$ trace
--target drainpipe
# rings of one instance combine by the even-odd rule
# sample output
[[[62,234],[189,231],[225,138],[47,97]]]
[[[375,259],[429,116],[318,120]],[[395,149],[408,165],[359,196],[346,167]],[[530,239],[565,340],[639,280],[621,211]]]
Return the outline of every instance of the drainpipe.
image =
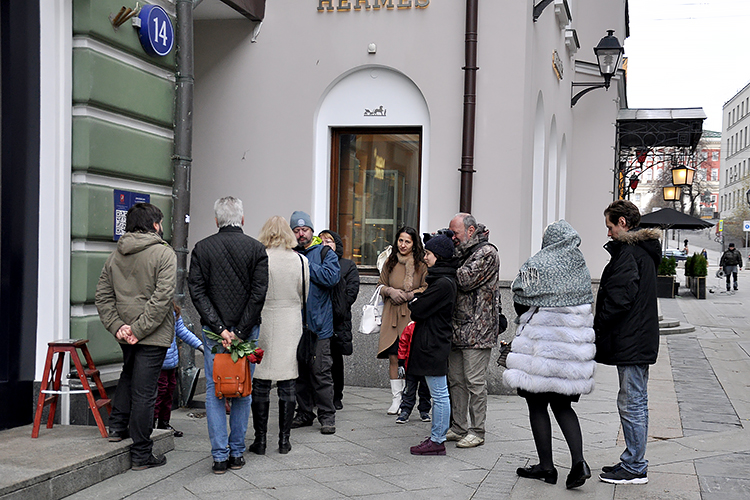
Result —
[[[186,293],[190,192],[190,173],[192,161],[193,96],[194,84],[193,29],[193,0],[176,0],[177,26],[175,122],[173,161],[173,181],[172,244],[177,256],[177,272],[175,300],[180,307],[184,308],[186,301]],[[179,375],[178,380],[181,405],[186,405],[193,391],[199,372],[195,366],[195,357],[193,348],[183,349],[180,358]]]
[[[465,61],[463,115],[462,145],[460,194],[460,212],[470,213],[472,203],[474,163],[475,122],[476,114],[476,92],[477,52],[478,0],[467,0],[466,7]]]
[[[181,308],[185,305],[186,289],[190,195],[190,171],[192,162],[193,90],[194,86],[193,67],[193,0],[176,0],[177,22],[176,85],[174,153],[172,158],[173,164],[173,222],[172,245],[177,255],[177,278],[175,300]]]

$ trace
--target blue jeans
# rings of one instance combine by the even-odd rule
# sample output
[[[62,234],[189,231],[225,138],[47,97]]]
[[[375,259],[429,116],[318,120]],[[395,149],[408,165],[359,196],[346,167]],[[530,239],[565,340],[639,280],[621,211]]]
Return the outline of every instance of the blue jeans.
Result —
[[[434,442],[440,444],[446,440],[446,434],[450,424],[450,416],[451,412],[450,401],[447,382],[447,378],[444,374],[443,376],[424,376],[425,380],[429,388],[433,402],[432,415],[432,426],[430,439]]]
[[[645,457],[648,433],[648,400],[647,389],[649,374],[649,365],[630,365],[618,366],[620,389],[618,395],[617,404],[623,431],[626,447],[620,458],[623,467],[631,473],[640,474],[647,473],[648,462]]]
[[[227,460],[229,456],[236,457],[242,456],[245,451],[245,438],[251,411],[251,396],[240,398],[229,398],[231,409],[229,421],[230,433],[227,433],[227,421],[224,400],[216,397],[213,379],[213,365],[214,355],[211,351],[214,346],[218,346],[218,352],[225,352],[220,343],[208,338],[204,331],[203,335],[206,385],[206,413],[208,430],[211,446],[211,453],[214,461],[219,462]],[[250,338],[258,338],[255,329],[251,333]],[[251,366],[251,371],[254,371],[254,366]]]

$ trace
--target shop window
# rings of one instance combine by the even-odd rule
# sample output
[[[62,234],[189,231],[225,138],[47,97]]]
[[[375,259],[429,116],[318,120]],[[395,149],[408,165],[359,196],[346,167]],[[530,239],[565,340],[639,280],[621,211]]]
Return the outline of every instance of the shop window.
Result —
[[[344,128],[332,130],[331,216],[331,227],[340,234],[344,243],[344,257],[352,259],[362,270],[375,272],[378,255],[393,242],[397,230],[404,225],[419,228],[421,146],[422,128],[375,129],[369,128]]]

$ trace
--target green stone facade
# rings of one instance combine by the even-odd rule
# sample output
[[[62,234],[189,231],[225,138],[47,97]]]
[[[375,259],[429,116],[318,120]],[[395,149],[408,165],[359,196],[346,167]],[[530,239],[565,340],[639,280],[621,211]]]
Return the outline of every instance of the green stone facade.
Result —
[[[115,30],[109,20],[118,13],[123,5],[120,0],[73,0],[72,102],[73,107],[71,148],[73,181],[71,189],[71,239],[79,243],[71,253],[70,297],[72,309],[70,328],[70,337],[90,339],[88,346],[98,366],[121,361],[121,351],[111,334],[104,329],[93,307],[96,287],[103,264],[110,252],[101,250],[101,242],[112,242],[114,231],[114,189],[147,193],[164,214],[164,230],[167,241],[171,238],[172,198],[168,193],[172,185],[173,122],[175,99],[175,49],[165,57],[151,57],[144,52],[138,39],[138,31],[129,20]]]

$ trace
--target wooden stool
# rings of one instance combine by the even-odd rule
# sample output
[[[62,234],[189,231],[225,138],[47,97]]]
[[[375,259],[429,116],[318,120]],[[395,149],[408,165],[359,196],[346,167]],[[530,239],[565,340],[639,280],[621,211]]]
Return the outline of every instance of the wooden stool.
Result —
[[[48,343],[48,350],[45,367],[36,409],[32,432],[32,438],[38,438],[43,409],[48,403],[50,407],[47,423],[47,428],[52,428],[58,400],[60,394],[86,394],[89,405],[102,436],[106,438],[108,434],[99,411],[100,407],[106,407],[111,414],[111,401],[107,396],[98,371],[95,366],[87,347],[88,339],[65,339]],[[69,352],[84,390],[61,391],[61,384],[62,370],[65,358],[65,354]],[[101,398],[95,400],[87,377],[92,377]],[[81,350],[87,363],[88,368],[84,369],[77,353],[77,349]],[[53,367],[53,356],[58,353],[57,359]]]

